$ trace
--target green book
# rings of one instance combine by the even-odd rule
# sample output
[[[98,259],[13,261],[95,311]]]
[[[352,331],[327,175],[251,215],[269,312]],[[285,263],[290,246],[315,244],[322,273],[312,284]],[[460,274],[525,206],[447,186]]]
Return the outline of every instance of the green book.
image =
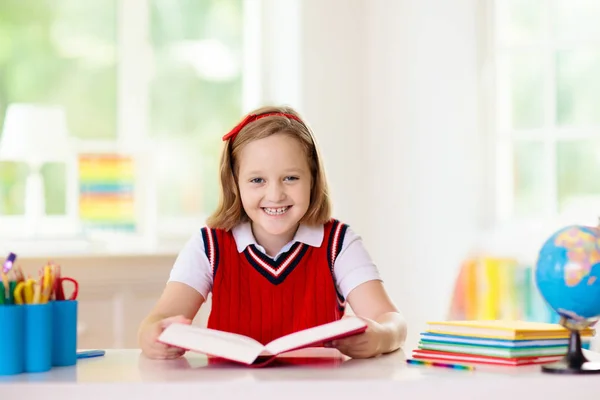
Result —
[[[429,350],[456,353],[478,355],[500,357],[506,358],[527,357],[562,355],[567,353],[567,346],[532,347],[508,348],[484,346],[456,344],[451,344],[431,343],[421,342],[418,347],[423,350]]]

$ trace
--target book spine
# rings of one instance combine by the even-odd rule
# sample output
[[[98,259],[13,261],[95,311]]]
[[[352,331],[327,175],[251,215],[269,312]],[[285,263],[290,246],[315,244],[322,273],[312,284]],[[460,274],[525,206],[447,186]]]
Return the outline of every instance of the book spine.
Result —
[[[490,257],[484,257],[481,261],[479,271],[479,299],[478,303],[480,304],[478,319],[485,320],[493,320],[498,318],[499,296],[499,263],[497,259]]]

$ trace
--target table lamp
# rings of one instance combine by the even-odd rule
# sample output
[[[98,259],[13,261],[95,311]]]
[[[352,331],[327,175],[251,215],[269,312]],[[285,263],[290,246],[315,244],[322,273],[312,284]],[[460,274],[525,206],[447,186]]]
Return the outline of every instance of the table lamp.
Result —
[[[26,183],[25,196],[25,214],[28,233],[32,236],[37,236],[40,220],[45,214],[45,198],[43,182],[40,171],[43,164],[47,162],[66,162],[69,155],[69,140],[65,113],[63,107],[32,104],[23,104],[15,103],[9,105],[6,112],[2,134],[0,138],[0,161],[13,161],[26,163],[29,167],[29,172]]]

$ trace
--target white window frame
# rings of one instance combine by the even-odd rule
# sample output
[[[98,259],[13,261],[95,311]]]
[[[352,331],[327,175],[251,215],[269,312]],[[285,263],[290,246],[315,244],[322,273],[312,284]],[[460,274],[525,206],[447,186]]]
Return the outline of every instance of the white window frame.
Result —
[[[485,120],[485,129],[491,137],[487,154],[492,166],[494,184],[489,186],[493,193],[487,196],[492,202],[491,211],[493,216],[489,222],[498,229],[510,226],[509,231],[521,231],[542,230],[549,234],[551,230],[566,224],[580,223],[595,224],[600,210],[585,209],[574,213],[559,212],[556,175],[557,157],[556,144],[568,140],[598,138],[600,132],[599,128],[557,127],[556,122],[556,80],[555,55],[557,50],[568,48],[577,43],[556,41],[546,33],[541,42],[506,46],[500,43],[497,37],[495,3],[503,0],[487,0],[484,11],[486,23],[483,32],[485,44],[482,85],[484,88],[483,103],[486,110],[482,116]],[[513,52],[528,51],[532,49],[543,52],[544,60],[544,119],[542,128],[527,130],[502,129],[497,117],[503,113],[497,111],[500,105],[496,100],[498,86],[507,84],[499,81],[497,71],[500,60],[498,56]],[[522,140],[543,143],[544,149],[544,183],[546,192],[542,215],[534,217],[516,217],[514,207],[514,186],[513,153],[514,142]],[[549,32],[551,21],[549,6],[546,2],[543,17],[543,25],[545,32]]]
[[[134,155],[137,168],[144,170],[136,181],[135,192],[138,230],[136,234],[99,233],[82,238],[78,213],[78,198],[76,156],[68,162],[67,214],[63,216],[46,216],[39,227],[40,237],[34,238],[27,236],[23,228],[25,216],[0,216],[0,252],[25,249],[40,254],[57,253],[88,253],[98,251],[110,253],[149,253],[178,251],[185,240],[204,223],[206,215],[194,215],[177,218],[158,218],[157,211],[156,182],[153,178],[153,154],[160,150],[160,140],[149,137],[148,99],[152,60],[152,49],[149,42],[149,0],[118,1],[117,30],[118,73],[117,90],[117,140],[73,140],[75,152],[115,152]],[[247,112],[264,103],[301,104],[300,36],[301,0],[244,0],[243,88],[242,112]]]
[[[109,140],[82,140],[72,139],[75,154],[67,163],[67,173],[66,216],[44,216],[38,227],[38,237],[30,237],[25,230],[25,216],[0,216],[0,241],[23,240],[33,240],[49,243],[54,239],[71,238],[71,245],[76,242],[75,238],[82,233],[78,214],[77,155],[84,152],[115,152],[133,156],[138,170],[135,183],[136,219],[137,230],[136,234],[97,233],[87,236],[87,240],[102,241],[111,246],[130,238],[126,245],[141,247],[155,246],[160,238],[173,238],[180,243],[182,237],[189,237],[189,233],[204,223],[205,215],[191,215],[179,218],[158,218],[155,174],[151,172],[153,167],[153,155],[160,151],[160,141],[151,137],[149,130],[149,97],[153,60],[153,50],[150,43],[149,0],[117,1],[117,97],[116,101],[117,115],[116,138]],[[261,1],[244,1],[244,31],[243,110],[259,103],[261,82],[259,49]],[[69,241],[62,241],[68,246]]]

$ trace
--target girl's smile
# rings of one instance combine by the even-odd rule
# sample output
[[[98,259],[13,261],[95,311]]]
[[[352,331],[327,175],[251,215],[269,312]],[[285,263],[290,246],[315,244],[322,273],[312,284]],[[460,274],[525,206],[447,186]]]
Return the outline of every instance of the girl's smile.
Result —
[[[270,208],[264,207],[262,208],[265,213],[270,216],[277,217],[282,216],[293,206],[287,206],[283,207],[275,208]]]

